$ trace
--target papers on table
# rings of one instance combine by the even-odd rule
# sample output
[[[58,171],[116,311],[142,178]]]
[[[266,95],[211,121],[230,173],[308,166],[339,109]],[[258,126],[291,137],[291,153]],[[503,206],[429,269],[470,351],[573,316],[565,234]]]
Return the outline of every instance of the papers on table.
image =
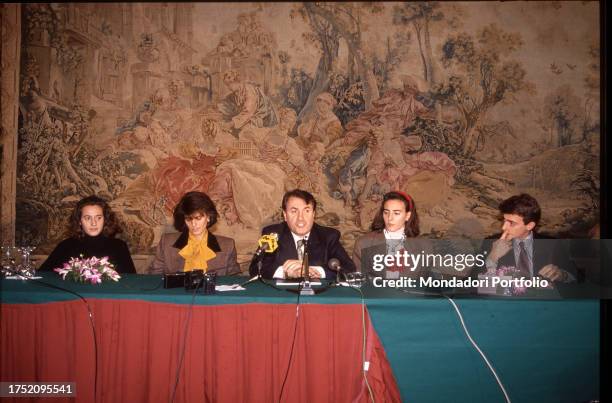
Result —
[[[245,290],[245,288],[240,286],[239,284],[234,284],[232,285],[219,285],[215,287],[215,290],[219,292],[232,291],[236,291]]]
[[[10,276],[4,277],[4,279],[11,280],[21,280],[38,279],[42,279],[42,277],[40,276],[31,277],[27,277],[19,275],[14,275]]]

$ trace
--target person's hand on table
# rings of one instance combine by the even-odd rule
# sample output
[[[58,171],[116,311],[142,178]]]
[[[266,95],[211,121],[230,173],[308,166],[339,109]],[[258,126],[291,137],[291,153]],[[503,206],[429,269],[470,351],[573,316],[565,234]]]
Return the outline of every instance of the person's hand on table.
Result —
[[[549,264],[539,269],[538,275],[544,278],[553,282],[558,281],[562,282],[567,281],[568,277],[568,273],[564,271],[557,266],[553,264]]]
[[[286,261],[283,265],[283,270],[285,274],[285,278],[297,278],[302,277],[302,266],[303,264],[301,260],[290,259]],[[321,275],[319,271],[309,266],[309,277],[315,279],[321,278]]]
[[[309,270],[309,277],[312,279],[320,279],[321,277],[321,273],[317,270],[312,267],[310,267]]]
[[[301,260],[293,259],[288,259],[283,265],[283,269],[285,276],[285,278],[296,278],[301,277],[302,262]]]

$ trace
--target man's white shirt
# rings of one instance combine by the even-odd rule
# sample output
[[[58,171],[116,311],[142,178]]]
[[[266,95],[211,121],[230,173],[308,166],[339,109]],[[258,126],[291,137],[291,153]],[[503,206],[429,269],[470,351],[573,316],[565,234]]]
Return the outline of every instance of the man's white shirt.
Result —
[[[273,278],[281,279],[285,279],[285,273],[283,269],[282,265],[278,267],[273,276]],[[299,236],[291,232],[294,242],[297,251],[298,244],[297,246],[298,241],[303,240],[303,239],[308,240],[310,233],[303,236]],[[325,278],[325,271],[322,267],[318,266],[309,266],[318,272],[321,278]]]

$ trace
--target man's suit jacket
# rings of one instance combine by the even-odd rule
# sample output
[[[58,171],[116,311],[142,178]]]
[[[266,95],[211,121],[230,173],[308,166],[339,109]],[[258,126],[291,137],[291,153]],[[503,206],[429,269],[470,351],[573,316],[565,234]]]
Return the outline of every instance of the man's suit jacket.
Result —
[[[156,274],[182,272],[184,267],[185,260],[178,252],[187,245],[188,239],[188,232],[181,233],[169,233],[163,235],[158,245],[155,258],[149,268],[149,274]],[[216,236],[209,232],[207,244],[210,249],[215,252],[216,256],[207,262],[208,266],[207,271],[210,272],[215,271],[219,276],[234,274],[240,272],[240,268],[237,262],[237,257],[235,244],[233,239],[221,236]]]
[[[325,271],[325,275],[326,279],[334,280],[336,276],[336,272],[331,270],[327,267],[330,259],[335,258],[339,260],[343,272],[351,272],[355,271],[355,266],[343,247],[340,242],[340,232],[332,228],[321,226],[315,223],[310,233],[307,244],[307,248],[310,266],[321,266]],[[283,265],[286,260],[298,258],[295,243],[290,230],[287,224],[285,222],[265,227],[262,231],[262,235],[273,233],[278,233],[278,249],[272,253],[263,253],[262,262],[262,276],[268,279],[272,279],[274,274],[278,267]],[[251,276],[257,275],[257,257],[254,257],[250,265],[250,272]]]
[[[575,266],[570,258],[568,249],[563,240],[559,240],[534,232],[533,235],[533,250],[532,263],[534,276],[537,276],[539,271],[545,266],[549,264],[553,264],[565,271],[576,277],[576,271]],[[506,254],[498,260],[497,267],[506,266],[518,267],[518,262],[516,262],[513,247]],[[493,239],[499,239],[501,233],[489,238],[491,240],[488,250],[490,252]]]

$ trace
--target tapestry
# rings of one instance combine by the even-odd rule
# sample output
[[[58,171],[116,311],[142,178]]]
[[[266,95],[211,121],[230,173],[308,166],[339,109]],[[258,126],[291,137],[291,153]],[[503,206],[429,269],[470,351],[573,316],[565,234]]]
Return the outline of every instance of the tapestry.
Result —
[[[49,252],[63,237],[69,213],[80,198],[94,193],[108,200],[124,226],[123,236],[134,254],[152,254],[162,234],[172,230],[172,211],[183,193],[193,190],[205,191],[215,201],[220,220],[211,231],[235,238],[242,263],[249,260],[262,227],[280,220],[282,193],[297,187],[312,192],[318,200],[317,223],[338,228],[349,252],[356,238],[368,231],[384,193],[399,188],[414,197],[423,237],[481,238],[499,231],[498,203],[505,198],[525,191],[538,199],[543,209],[542,230],[560,236],[585,237],[599,218],[600,104],[599,4],[595,2],[550,2],[186,3],[56,3],[23,5],[17,182],[17,244],[38,245],[37,253]]]

